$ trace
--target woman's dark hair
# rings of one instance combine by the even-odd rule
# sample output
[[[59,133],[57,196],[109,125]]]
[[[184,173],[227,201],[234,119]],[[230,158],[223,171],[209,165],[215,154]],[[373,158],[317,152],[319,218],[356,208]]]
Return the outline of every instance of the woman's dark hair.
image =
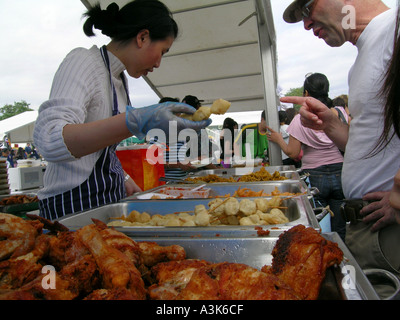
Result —
[[[336,97],[336,98],[332,100],[332,105],[336,107],[340,106],[344,108],[346,107],[346,103],[345,100],[339,97]]]
[[[170,10],[161,2],[157,0],[134,0],[120,9],[116,3],[111,3],[106,10],[102,10],[99,3],[86,12],[83,16],[88,17],[83,27],[84,33],[88,36],[94,36],[93,28],[101,30],[102,33],[114,40],[123,42],[128,41],[135,37],[141,31],[147,29],[151,40],[153,41],[165,39],[171,35],[175,39],[178,35],[178,27],[172,16]]]
[[[395,30],[394,47],[392,57],[387,71],[385,75],[383,87],[381,91],[381,96],[384,97],[386,102],[384,108],[384,127],[382,133],[374,150],[373,155],[379,152],[385,148],[396,135],[400,139],[400,62],[400,36],[399,32],[400,20],[400,5],[398,1],[397,10],[397,18]]]
[[[236,124],[237,126],[237,122],[231,118],[230,119],[229,117],[225,119],[223,123],[222,129],[226,129],[230,130],[233,138],[234,136],[234,128]]]
[[[327,78],[324,74],[318,73],[313,73],[306,78],[304,82],[304,95],[307,91],[311,97],[313,97],[317,99],[326,105],[330,108],[332,107],[332,101],[329,97],[329,88],[330,84]]]
[[[288,116],[286,112],[287,111],[281,110],[278,112],[279,120],[280,123],[285,123],[286,125],[288,118]]]

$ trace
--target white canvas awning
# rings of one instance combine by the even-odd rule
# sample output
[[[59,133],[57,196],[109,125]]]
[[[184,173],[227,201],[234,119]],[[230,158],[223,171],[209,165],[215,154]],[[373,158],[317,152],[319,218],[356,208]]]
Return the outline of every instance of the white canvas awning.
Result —
[[[172,12],[180,30],[180,36],[174,43],[169,53],[164,56],[159,69],[145,77],[146,81],[159,97],[177,97],[181,99],[187,95],[193,95],[204,101],[203,105],[211,104],[215,99],[222,98],[232,102],[229,112],[266,111],[267,123],[279,130],[277,107],[278,103],[277,89],[277,74],[276,65],[277,61],[275,31],[270,0],[162,0]],[[110,3],[115,2],[121,7],[130,0],[80,0],[88,8],[99,2],[103,9]],[[281,164],[281,152],[278,146],[271,144],[270,151],[270,157],[271,164]]]
[[[36,119],[38,115],[38,111],[27,111],[22,113],[4,120],[0,121],[0,141],[4,141],[3,140],[6,135],[11,143],[22,143],[33,142],[33,132]]]

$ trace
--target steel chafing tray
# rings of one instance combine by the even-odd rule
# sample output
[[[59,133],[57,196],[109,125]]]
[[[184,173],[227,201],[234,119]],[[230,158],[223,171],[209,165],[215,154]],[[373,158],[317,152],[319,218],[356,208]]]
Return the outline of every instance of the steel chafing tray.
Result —
[[[216,175],[222,178],[232,178],[238,181],[242,176],[258,172],[262,169],[264,169],[271,174],[275,172],[279,172],[280,176],[287,179],[299,181],[301,178],[299,172],[295,170],[283,170],[279,171],[274,169],[276,167],[245,167],[241,168],[230,168],[224,169],[202,170],[197,171],[189,173],[189,178],[198,178],[210,175]],[[267,180],[263,182],[271,182],[275,180]]]
[[[271,265],[272,261],[272,257],[271,253],[278,239],[277,235],[260,238],[242,238],[238,237],[234,238],[156,238],[150,239],[135,237],[134,241],[152,241],[156,242],[160,245],[165,246],[176,244],[181,246],[185,249],[188,259],[203,259],[215,263],[225,262],[240,263],[246,264],[259,270],[265,265]],[[325,279],[321,287],[319,298],[321,300],[378,300],[380,299],[358,264],[337,233],[322,233],[325,238],[338,244],[344,254],[344,259],[340,265],[328,268]]]
[[[147,237],[236,237],[240,236],[245,237],[256,237],[267,235],[279,234],[295,225],[301,224],[307,226],[319,229],[319,225],[310,203],[306,196],[293,197],[295,198],[282,199],[281,206],[287,208],[282,210],[290,222],[284,224],[255,226],[227,226],[217,225],[202,227],[198,226],[192,227],[138,226],[128,226],[116,227],[114,228],[130,236]],[[92,223],[92,218],[108,223],[124,215],[128,216],[132,210],[149,213],[151,216],[156,214],[163,215],[182,212],[189,212],[193,213],[196,205],[203,204],[207,209],[210,199],[178,199],[176,200],[134,200],[108,205],[76,214],[68,215],[57,220],[61,223],[72,230],[75,230],[81,227]]]
[[[166,195],[176,195],[176,191],[182,188],[186,192],[182,192],[182,198],[210,198],[229,195],[233,196],[239,189],[243,190],[247,188],[253,192],[261,192],[269,195],[277,190],[281,193],[300,194],[311,196],[316,192],[315,188],[308,188],[304,181],[282,180],[284,181],[272,181],[268,183],[260,182],[254,182],[250,184],[248,182],[228,183],[212,183],[205,186],[192,194],[190,191],[191,189],[201,187],[202,183],[182,186],[182,184],[170,184],[158,187],[142,192],[136,194],[123,200],[148,199],[155,195],[165,194]],[[170,189],[174,192],[169,192]]]

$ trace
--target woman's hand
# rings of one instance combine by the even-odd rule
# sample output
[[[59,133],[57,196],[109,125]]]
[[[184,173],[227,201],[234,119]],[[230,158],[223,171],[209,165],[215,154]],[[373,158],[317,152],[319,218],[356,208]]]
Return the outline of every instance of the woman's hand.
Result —
[[[281,133],[279,132],[277,132],[271,128],[272,127],[267,126],[267,139],[272,142],[277,143],[284,141]]]
[[[127,197],[128,197],[138,192],[142,192],[141,188],[139,187],[131,177],[129,177],[129,179],[125,181],[125,186]]]
[[[165,135],[168,136],[169,132],[173,127],[170,128],[170,122],[175,121],[176,125],[175,129],[177,133],[186,128],[198,131],[210,125],[212,121],[210,119],[199,121],[193,121],[182,118],[176,115],[181,113],[192,114],[197,110],[193,107],[183,103],[168,102],[164,103],[142,108],[134,108],[130,106],[127,106],[126,113],[126,123],[127,127],[131,133],[139,138],[143,138],[151,129],[157,129],[162,130]]]
[[[267,139],[272,142],[276,143],[287,156],[293,159],[294,159],[298,158],[301,152],[301,142],[290,135],[289,138],[289,143],[287,144],[283,138],[282,134],[279,132],[277,132],[271,128],[272,127],[267,126],[268,131],[267,134]]]

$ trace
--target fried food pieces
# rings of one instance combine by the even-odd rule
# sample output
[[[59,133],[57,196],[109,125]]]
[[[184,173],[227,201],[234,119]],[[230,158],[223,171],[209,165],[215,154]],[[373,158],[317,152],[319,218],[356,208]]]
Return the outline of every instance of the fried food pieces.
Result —
[[[218,99],[213,102],[213,103],[211,107],[205,106],[201,106],[195,113],[191,115],[187,114],[181,114],[180,117],[193,121],[198,121],[207,120],[211,115],[212,114],[216,114],[220,115],[225,114],[231,105],[231,103],[223,99]]]
[[[215,198],[208,203],[208,209],[202,204],[196,205],[193,211],[177,212],[162,215],[158,214],[151,215],[146,212],[140,212],[133,210],[127,217],[123,215],[108,223],[109,227],[146,226],[183,227],[205,227],[215,225],[267,225],[288,223],[290,221],[282,210],[287,207],[280,207],[282,201],[281,197],[275,196],[271,199],[259,198],[253,200],[247,199],[239,199],[235,197],[224,198]]]
[[[258,171],[243,175],[239,177],[232,177],[234,176],[226,177],[222,177],[218,175],[214,174],[210,174],[203,176],[198,176],[186,178],[185,181],[189,181],[197,183],[206,183],[229,182],[243,182],[266,181],[276,181],[287,180],[287,178],[281,175],[279,171],[276,171],[272,174],[263,167]]]
[[[0,243],[0,261],[9,257],[13,258],[30,252],[33,248],[35,243],[35,239],[44,225],[33,222],[27,222],[20,218],[10,214],[0,213],[0,239],[5,238]]]
[[[30,221],[8,214],[0,214],[0,300],[34,300],[107,299],[146,299],[147,293],[143,277],[154,264],[172,259],[185,259],[186,252],[180,246],[161,247],[154,243],[140,246],[134,240],[115,230],[107,228],[106,224],[94,219],[95,224],[86,226],[74,232],[67,230],[54,223],[56,233],[42,233],[43,219]],[[54,278],[55,288],[49,288],[45,286],[47,273],[42,271],[48,267],[54,268]],[[47,222],[50,230],[53,223]]]
[[[261,299],[280,300],[317,299],[327,268],[342,261],[344,255],[337,245],[325,239],[316,230],[300,225],[292,228],[280,236],[272,252],[273,258],[272,265],[258,270],[242,263],[234,263],[226,262],[214,263],[204,260],[186,259],[185,249],[177,245],[162,247],[153,242],[138,242],[96,220],[91,224],[74,231],[65,230],[54,233],[41,233],[42,223],[37,221],[26,221],[17,217],[9,219],[8,215],[2,215],[0,222],[1,230],[20,230],[30,224],[38,231],[34,239],[34,245],[20,254],[16,249],[12,252],[7,251],[7,258],[0,260],[0,300],[59,300],[82,299],[88,300],[145,299],[183,300],[198,299],[228,300],[233,299]],[[47,274],[42,272],[44,267],[55,267],[54,287],[45,287],[48,282]],[[7,221],[13,223],[6,228],[3,223]],[[9,240],[2,235],[0,242]]]
[[[37,202],[39,201],[37,196],[33,196],[33,197],[26,195],[12,195],[1,200],[0,202],[0,206],[3,206],[17,204],[24,204],[28,203]]]
[[[264,266],[261,271],[243,264],[226,262],[213,264],[195,261],[185,263],[167,262],[159,264],[151,270],[157,282],[149,288],[149,296],[155,299],[172,299],[181,300],[196,299],[229,300],[233,299],[248,300],[308,300],[317,299],[321,285],[328,267],[341,262],[343,258],[343,254],[338,245],[325,239],[314,229],[298,225],[281,235],[274,248],[272,266]]]

